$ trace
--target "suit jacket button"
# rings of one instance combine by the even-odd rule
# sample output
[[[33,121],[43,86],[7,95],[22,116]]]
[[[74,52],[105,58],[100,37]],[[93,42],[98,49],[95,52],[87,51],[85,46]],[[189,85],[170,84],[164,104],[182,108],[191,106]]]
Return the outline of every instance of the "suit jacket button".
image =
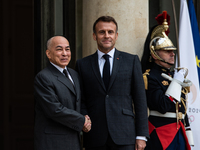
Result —
[[[106,98],[109,98],[109,95],[106,95]]]

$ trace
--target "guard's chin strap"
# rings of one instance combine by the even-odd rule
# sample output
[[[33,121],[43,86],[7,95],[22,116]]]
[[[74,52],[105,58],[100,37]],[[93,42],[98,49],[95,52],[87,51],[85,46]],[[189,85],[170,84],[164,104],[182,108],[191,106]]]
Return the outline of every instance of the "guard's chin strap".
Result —
[[[161,59],[161,61],[168,64],[169,65],[173,66],[174,64],[166,62],[165,60]]]
[[[154,55],[156,57],[161,61],[168,64],[169,65],[173,66],[174,64],[169,63],[167,62],[163,59],[155,52]]]
[[[152,56],[153,55],[159,60],[163,62],[168,64],[169,65],[173,66],[174,64],[169,63],[162,59],[156,52],[156,50],[155,52],[152,48],[151,51]]]

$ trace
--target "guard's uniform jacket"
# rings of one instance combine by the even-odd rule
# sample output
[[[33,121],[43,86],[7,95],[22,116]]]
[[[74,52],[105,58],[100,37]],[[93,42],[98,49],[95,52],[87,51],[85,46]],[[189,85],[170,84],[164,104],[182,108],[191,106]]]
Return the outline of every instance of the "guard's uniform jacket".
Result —
[[[147,102],[149,110],[149,127],[150,139],[148,140],[146,149],[151,150],[163,150],[167,148],[172,142],[174,139],[176,135],[180,134],[178,137],[181,135],[185,139],[187,150],[190,149],[187,138],[185,134],[185,127],[189,126],[188,117],[186,113],[186,108],[185,93],[187,93],[186,89],[182,89],[181,102],[176,104],[173,101],[173,99],[165,95],[165,93],[170,83],[170,81],[166,79],[161,76],[161,73],[164,73],[173,77],[173,72],[170,72],[170,70],[160,66],[156,64],[155,63],[151,70],[146,70],[146,71],[143,75],[146,90]],[[179,113],[179,119],[178,121],[176,116],[177,116],[176,109]],[[182,112],[182,117],[181,115]]]

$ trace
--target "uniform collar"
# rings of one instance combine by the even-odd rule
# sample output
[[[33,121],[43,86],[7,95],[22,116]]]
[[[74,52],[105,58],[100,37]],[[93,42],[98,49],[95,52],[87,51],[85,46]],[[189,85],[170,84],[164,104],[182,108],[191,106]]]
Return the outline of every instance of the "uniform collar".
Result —
[[[154,65],[154,69],[155,67],[156,69],[161,71],[162,72],[166,73],[170,73],[170,68],[166,68],[155,63]]]

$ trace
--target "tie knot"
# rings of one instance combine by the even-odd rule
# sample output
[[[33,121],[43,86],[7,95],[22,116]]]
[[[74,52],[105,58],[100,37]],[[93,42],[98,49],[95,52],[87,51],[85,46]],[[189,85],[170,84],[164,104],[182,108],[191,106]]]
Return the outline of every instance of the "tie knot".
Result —
[[[103,55],[103,56],[105,60],[109,60],[109,56],[110,55],[107,54]]]
[[[68,76],[68,74],[66,69],[64,69],[63,72],[64,73],[67,78]]]

